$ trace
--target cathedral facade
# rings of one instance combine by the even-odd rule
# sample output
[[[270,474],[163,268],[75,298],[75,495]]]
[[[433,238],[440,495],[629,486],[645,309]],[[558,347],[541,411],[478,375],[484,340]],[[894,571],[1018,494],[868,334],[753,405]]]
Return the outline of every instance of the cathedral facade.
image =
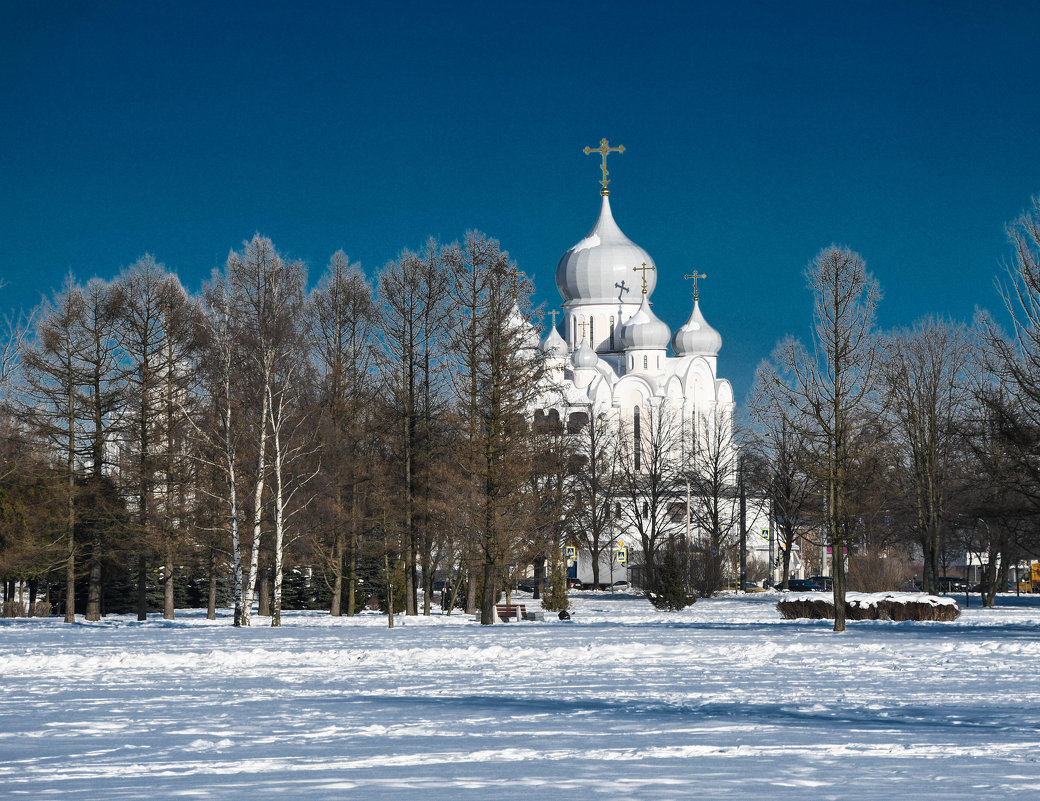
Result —
[[[736,461],[732,433],[734,401],[731,383],[716,373],[722,337],[706,320],[700,306],[697,281],[706,275],[671,276],[659,272],[651,254],[625,236],[613,218],[607,186],[606,154],[612,151],[603,140],[600,149],[585,149],[604,155],[600,213],[590,232],[561,257],[554,276],[562,299],[562,323],[557,327],[555,310],[549,334],[539,345],[546,369],[537,414],[570,421],[576,415],[607,420],[629,444],[622,457],[633,463],[623,465],[629,476],[657,468],[646,448],[663,446],[669,451],[664,458],[679,468],[672,475],[682,475],[699,449],[714,447],[730,450],[718,455],[728,486],[728,512],[735,511]],[[648,503],[621,492],[611,506],[643,506],[618,515],[610,528],[611,545],[600,558],[599,584],[612,583],[603,577],[639,582],[646,532],[642,530]],[[660,278],[673,282],[684,277],[693,280],[693,304],[688,320],[674,332],[652,310],[652,296]],[[694,514],[689,481],[674,481],[666,509],[655,513],[667,516],[658,530],[693,539],[705,536],[703,515]],[[571,576],[589,584],[592,580],[590,556],[575,542],[568,550]],[[646,427],[653,421],[670,420],[676,435],[654,445]]]

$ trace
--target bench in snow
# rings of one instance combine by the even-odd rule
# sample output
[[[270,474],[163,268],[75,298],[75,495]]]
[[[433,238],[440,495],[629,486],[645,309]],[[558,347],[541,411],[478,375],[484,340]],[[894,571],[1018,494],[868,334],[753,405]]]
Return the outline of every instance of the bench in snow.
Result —
[[[511,604],[496,604],[496,613],[500,619],[504,621],[513,620],[544,620],[544,615],[542,611],[527,612],[525,605]]]

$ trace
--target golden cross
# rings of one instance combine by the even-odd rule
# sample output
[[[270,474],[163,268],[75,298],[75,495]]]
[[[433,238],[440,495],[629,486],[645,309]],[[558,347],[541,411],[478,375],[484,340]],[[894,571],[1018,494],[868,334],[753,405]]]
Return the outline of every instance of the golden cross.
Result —
[[[647,281],[645,273],[649,270],[652,271],[656,271],[656,266],[647,267],[645,262],[643,262],[641,267],[634,267],[633,271],[642,273],[642,294],[647,295]]]
[[[698,279],[703,279],[707,278],[707,274],[700,274],[695,270],[692,275],[686,275],[683,277],[687,280],[693,279],[694,285],[694,301],[697,302],[699,296],[697,283]]]
[[[555,330],[556,324],[556,320],[558,313],[558,311],[554,309],[554,310],[550,311],[550,314],[552,318],[552,326]]]
[[[608,196],[609,192],[607,186],[610,182],[607,177],[609,173],[607,167],[607,155],[612,152],[624,153],[624,146],[613,147],[609,147],[607,138],[603,138],[600,143],[600,148],[585,147],[583,152],[587,155],[594,152],[602,154],[602,165],[601,167],[603,176],[601,182],[602,187],[601,191],[601,195]]]
[[[582,320],[580,324],[580,325],[582,332],[582,340],[580,341],[584,342],[586,337],[585,331],[586,329],[586,325],[587,325],[586,321]]]

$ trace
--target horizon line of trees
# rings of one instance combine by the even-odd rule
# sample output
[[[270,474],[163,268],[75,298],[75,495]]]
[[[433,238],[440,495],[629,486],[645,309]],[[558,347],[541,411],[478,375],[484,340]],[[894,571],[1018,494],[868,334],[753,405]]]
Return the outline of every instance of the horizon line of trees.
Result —
[[[922,560],[921,588],[935,594],[951,563],[969,557],[983,568],[983,605],[992,606],[997,589],[1008,586],[1010,566],[1040,557],[1040,197],[1006,229],[1014,253],[996,282],[1013,326],[1006,334],[989,313],[978,309],[971,324],[933,316],[885,334],[876,329],[876,312],[882,289],[857,252],[835,245],[822,250],[804,272],[815,302],[809,341],[786,338],[758,369],[750,399],[752,451],[761,456],[782,558],[781,576],[786,580],[795,543],[830,549],[837,631],[845,630],[844,601],[850,578],[854,589],[887,589],[908,581],[911,557]]]
[[[418,253],[406,250],[371,279],[338,251],[310,291],[304,264],[288,259],[260,234],[232,253],[196,296],[147,254],[112,280],[77,283],[72,276],[25,321],[9,320],[0,351],[0,577],[9,603],[16,581],[36,601],[60,603],[66,618],[161,608],[170,619],[179,604],[233,605],[235,625],[250,625],[254,601],[276,626],[286,605],[311,605],[349,616],[371,601],[389,613],[430,614],[435,576],[446,576],[442,600],[494,622],[494,604],[522,566],[533,565],[547,608],[566,609],[565,546],[579,544],[597,568],[624,530],[638,538],[643,586],[661,608],[677,608],[725,587],[748,534],[745,502],[768,505],[785,582],[796,542],[804,553],[830,548],[840,631],[845,590],[881,588],[907,581],[906,565],[920,553],[923,590],[935,593],[954,552],[971,553],[984,563],[988,605],[1014,561],[1040,555],[1040,199],[1007,229],[1015,250],[999,286],[1014,326],[1005,334],[984,311],[969,325],[935,317],[882,335],[875,323],[881,288],[859,255],[841,246],[823,249],[805,271],[815,302],[808,344],[787,338],[759,368],[749,400],[750,422],[734,431],[731,411],[721,408],[689,418],[655,403],[622,424],[590,411],[561,420],[546,392],[545,366],[529,319],[532,285],[494,240],[475,232],[448,246],[430,239]]]

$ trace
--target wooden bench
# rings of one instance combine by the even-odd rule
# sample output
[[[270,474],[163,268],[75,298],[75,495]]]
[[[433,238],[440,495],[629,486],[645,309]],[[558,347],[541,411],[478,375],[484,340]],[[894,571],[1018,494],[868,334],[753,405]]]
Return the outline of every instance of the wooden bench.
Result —
[[[496,604],[496,614],[502,621],[517,620],[544,620],[543,613],[539,611],[528,613],[525,605],[519,604]]]
[[[521,620],[526,618],[526,609],[525,605],[509,604],[496,604],[496,615],[504,621],[513,620]]]

